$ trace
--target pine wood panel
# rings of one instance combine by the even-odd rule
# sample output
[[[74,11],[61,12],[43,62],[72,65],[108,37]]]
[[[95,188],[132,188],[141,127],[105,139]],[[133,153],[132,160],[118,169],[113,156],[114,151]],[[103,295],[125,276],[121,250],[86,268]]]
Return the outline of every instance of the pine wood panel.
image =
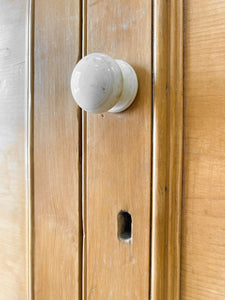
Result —
[[[36,300],[56,300],[81,299],[81,251],[82,247],[81,238],[81,220],[80,157],[81,114],[72,97],[70,89],[70,79],[73,68],[80,56],[81,41],[80,14],[80,1],[69,0],[48,0],[37,0],[35,4],[35,23],[34,32],[35,36],[34,63],[34,197],[34,223],[35,227],[34,264],[34,284]]]
[[[3,0],[0,3],[0,107],[0,283],[0,299],[5,300],[30,299],[30,222],[29,218],[30,212],[29,175],[29,118],[29,102],[27,96],[27,86],[26,68],[28,65],[26,38],[28,29],[27,16],[26,1],[22,0],[11,1]]]
[[[185,72],[184,141],[184,175],[183,180],[184,184],[182,226],[182,291],[181,296],[182,300],[191,299],[197,300],[202,299],[225,299],[225,175],[225,86],[225,8],[225,1],[213,0],[198,1],[190,0],[185,0]]]
[[[179,0],[173,0],[169,1],[161,0],[157,0],[153,2],[153,69],[153,158],[152,193],[152,247],[151,300],[180,300],[180,242],[181,208],[182,174],[183,117],[183,1]]]
[[[115,58],[124,59],[133,66],[137,73],[139,84],[138,95],[134,104],[125,112],[118,114],[107,113],[96,115],[87,114],[84,124],[84,135],[85,139],[84,152],[84,174],[85,178],[84,195],[84,211],[85,243],[84,258],[85,262],[84,269],[84,299],[149,299],[150,273],[150,217],[151,195],[151,125],[152,121],[151,114],[151,23],[151,1],[147,0],[135,1],[128,1],[122,0],[113,2],[105,0],[100,2],[88,0],[86,10],[87,25],[86,44],[87,52],[103,52]],[[132,243],[120,241],[117,236],[117,216],[121,209],[127,211],[132,215]]]

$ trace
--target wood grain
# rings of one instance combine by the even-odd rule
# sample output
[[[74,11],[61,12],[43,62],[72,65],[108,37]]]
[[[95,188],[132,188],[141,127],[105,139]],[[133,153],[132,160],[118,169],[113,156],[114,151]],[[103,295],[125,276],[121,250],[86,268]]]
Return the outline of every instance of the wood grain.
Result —
[[[224,1],[214,0],[199,1],[187,0],[185,4],[185,56],[184,129],[184,184],[182,226],[182,261],[181,296],[182,300],[191,299],[197,300],[202,299],[225,299],[225,175],[225,97],[225,38],[225,5]]]
[[[183,4],[181,0],[175,0],[169,1],[161,0],[152,2],[154,11],[153,16],[153,162],[152,185],[152,262],[151,285],[151,299],[156,300],[178,300],[180,297],[180,240],[181,208],[182,174],[182,156],[183,134],[183,12]]]
[[[106,0],[100,2],[89,0],[86,7],[87,11],[87,52],[103,52],[115,58],[124,59],[133,66],[137,73],[139,84],[138,95],[133,105],[125,112],[118,114],[105,113],[100,115],[87,114],[84,131],[85,143],[84,147],[85,193],[84,201],[85,235],[85,247],[84,258],[86,262],[84,268],[84,299],[125,299],[149,299],[150,277],[150,217],[151,195],[151,93],[151,13],[151,0],[129,1],[121,0],[113,3]],[[131,243],[118,240],[117,234],[117,216],[121,209],[131,213],[133,223]]]
[[[35,2],[35,15],[34,84],[34,206],[35,228],[35,269],[34,276],[35,300],[42,300],[64,300],[81,298],[81,251],[82,247],[81,226],[81,179],[80,174],[81,166],[80,162],[81,146],[81,114],[72,97],[70,89],[70,79],[73,68],[81,54],[80,0],[66,0],[52,0],[48,1],[40,0]]]
[[[0,11],[0,208],[0,279],[1,283],[0,294],[0,299],[4,300],[31,299],[30,245],[30,192],[30,186],[29,169],[30,165],[29,154],[29,112],[30,114],[29,100],[27,97],[27,83],[26,68],[28,64],[28,60],[26,44],[26,38],[28,31],[26,1],[14,1],[2,0],[0,3],[1,10]]]

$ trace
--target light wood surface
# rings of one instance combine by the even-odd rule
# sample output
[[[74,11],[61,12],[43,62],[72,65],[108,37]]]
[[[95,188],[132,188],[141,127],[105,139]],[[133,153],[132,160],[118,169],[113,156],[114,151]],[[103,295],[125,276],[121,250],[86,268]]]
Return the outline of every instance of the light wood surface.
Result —
[[[225,127],[225,18],[225,6],[223,0],[185,1],[184,128],[184,151],[181,268],[181,290],[180,285],[180,249],[182,145],[183,114],[182,87],[182,61],[183,17],[181,0],[156,0],[152,3],[147,0],[133,1],[118,0],[112,3],[106,0],[100,2],[92,0],[83,1],[83,39],[81,35],[81,0],[35,1],[34,31],[29,32],[35,38],[33,52],[28,46],[27,33],[31,16],[26,1],[2,1],[0,15],[0,176],[0,300],[32,300],[32,288],[35,300],[106,299],[149,299],[150,295],[152,300],[197,300],[206,299],[221,300],[225,298]],[[103,52],[115,58],[124,59],[135,68],[139,81],[139,91],[135,103],[125,113],[92,115],[83,113],[83,151],[81,149],[81,112],[72,99],[69,82],[73,67],[81,55],[83,41],[83,54],[94,52]],[[123,209],[132,215],[132,242],[125,242],[118,239],[118,213]],[[83,208],[81,203],[81,157],[83,152]],[[82,210],[83,209],[84,245],[82,258]],[[153,18],[153,82],[152,77],[152,14]],[[31,268],[31,250],[33,250],[33,275]],[[33,94],[34,107],[29,106]],[[151,218],[151,193],[152,197],[152,223]],[[35,154],[30,153],[30,143]],[[151,146],[153,151],[151,167]],[[34,118],[34,124],[29,122]],[[31,223],[34,227],[31,233]]]
[[[80,0],[66,0],[52,0],[48,1],[38,0],[35,4],[35,12],[34,87],[34,227],[35,238],[34,253],[34,278],[35,300],[63,300],[81,299],[81,263],[82,259],[81,252],[82,247],[81,230],[81,180],[80,176],[81,162],[80,156],[81,152],[81,111],[75,104],[70,91],[70,79],[73,68],[81,54]]]
[[[183,179],[184,185],[182,222],[182,282],[181,300],[192,299],[198,300],[205,299],[221,300],[225,298],[225,150],[225,40],[225,1],[213,0],[198,1],[188,0],[185,3],[185,63],[184,122],[184,175]]]
[[[149,299],[150,275],[150,217],[151,195],[151,82],[151,1],[147,0],[135,1],[128,1],[123,0],[112,2],[105,0],[100,2],[96,1],[87,1],[87,31],[86,42],[87,52],[103,52],[115,58],[123,59],[132,65],[137,73],[139,84],[138,95],[133,105],[125,112],[118,114],[107,113],[96,115],[87,114],[84,126],[84,135],[85,139],[84,152],[85,193],[84,202],[85,233],[84,272],[84,299],[94,299],[99,300],[104,299]],[[132,215],[132,243],[120,241],[117,236],[117,216],[121,209],[127,211]]]
[[[30,217],[29,170],[29,126],[28,122],[29,118],[29,102],[27,96],[27,90],[26,69],[28,62],[26,40],[28,30],[26,12],[26,1],[20,0],[13,1],[1,0],[0,3],[0,105],[0,300],[30,299],[30,224],[29,215]]]
[[[183,2],[179,0],[166,1],[162,0],[157,0],[153,2],[153,99],[153,162],[152,185],[152,251],[151,296],[151,300],[176,300],[180,299],[180,235],[181,213],[182,171],[183,121],[183,8]]]

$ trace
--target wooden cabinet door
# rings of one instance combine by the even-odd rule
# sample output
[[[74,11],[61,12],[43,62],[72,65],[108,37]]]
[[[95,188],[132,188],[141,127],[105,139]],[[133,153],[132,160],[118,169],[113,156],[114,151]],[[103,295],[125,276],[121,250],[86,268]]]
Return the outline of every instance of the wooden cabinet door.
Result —
[[[14,84],[7,86],[8,78],[2,77],[0,93],[3,97],[2,127],[8,129],[9,137],[2,136],[1,143],[4,147],[1,162],[7,156],[5,166],[2,162],[1,178],[4,179],[1,195],[2,215],[5,219],[1,223],[1,235],[3,248],[0,274],[4,288],[0,290],[1,299],[71,300],[76,299],[148,299],[150,291],[150,239],[152,112],[152,2],[145,0],[137,2],[118,1],[114,3],[107,1],[99,2],[74,0],[16,1],[13,6],[9,0],[3,0],[3,25],[8,31],[1,50],[4,73],[9,71],[9,78]],[[120,114],[107,113],[96,115],[83,113],[73,100],[70,88],[70,79],[73,68],[81,56],[91,52],[103,52],[115,58],[123,59],[132,65],[137,73],[139,82],[139,90],[136,101],[129,110]],[[132,220],[131,237],[129,242],[119,239],[118,231],[120,219],[124,212],[129,213]],[[5,19],[9,11],[10,20]],[[11,94],[6,93],[11,86]],[[13,17],[17,21],[11,24]]]
[[[225,299],[225,207],[224,203],[225,143],[225,103],[224,99],[225,59],[225,6],[223,0],[117,0],[113,1],[79,0],[1,0],[0,23],[0,258],[0,300],[133,300]],[[94,114],[84,112],[75,104],[70,89],[70,78],[75,65],[83,56],[95,52],[101,52],[117,59],[123,59],[133,66],[137,74],[139,85],[138,93],[134,103],[126,112]],[[121,222],[129,222],[129,239],[121,237]]]

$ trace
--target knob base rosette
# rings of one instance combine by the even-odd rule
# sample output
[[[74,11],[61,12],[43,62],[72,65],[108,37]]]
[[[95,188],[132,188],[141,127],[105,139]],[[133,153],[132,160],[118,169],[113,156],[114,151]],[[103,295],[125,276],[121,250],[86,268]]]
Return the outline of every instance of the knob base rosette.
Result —
[[[133,68],[126,62],[122,60],[116,60],[121,70],[123,79],[122,90],[121,94],[118,101],[109,111],[109,112],[116,113],[121,112],[127,109],[132,104],[135,99],[137,93],[138,87],[138,83],[137,76]]]

